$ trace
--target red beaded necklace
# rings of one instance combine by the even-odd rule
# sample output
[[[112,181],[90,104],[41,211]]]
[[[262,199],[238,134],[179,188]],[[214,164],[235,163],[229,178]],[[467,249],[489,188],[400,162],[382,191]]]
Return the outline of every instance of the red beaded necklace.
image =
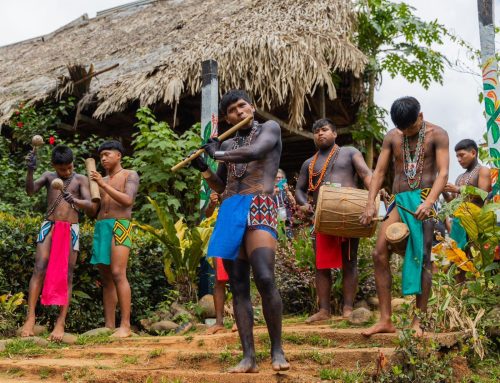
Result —
[[[330,162],[333,157],[333,165],[337,159],[339,150],[339,147],[336,143],[331,150],[320,171],[314,173],[314,168],[319,154],[319,150],[315,155],[309,165],[309,183],[308,192],[314,192],[321,184],[328,168]],[[315,184],[313,178],[319,176]]]

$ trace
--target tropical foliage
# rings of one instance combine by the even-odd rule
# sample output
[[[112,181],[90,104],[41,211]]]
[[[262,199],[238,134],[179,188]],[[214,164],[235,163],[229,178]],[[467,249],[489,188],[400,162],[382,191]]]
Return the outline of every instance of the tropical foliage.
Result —
[[[137,224],[139,228],[155,236],[160,242],[164,249],[164,265],[163,269],[169,283],[173,285],[180,293],[182,302],[186,302],[192,300],[196,300],[196,289],[197,273],[200,262],[206,251],[215,220],[215,215],[202,221],[199,226],[191,227],[191,229],[181,217],[175,224],[169,214],[159,206],[157,202],[148,197],[148,201],[153,207],[161,226],[158,228],[145,224]]]
[[[425,21],[415,15],[415,9],[404,2],[398,3],[387,0],[358,0],[358,9],[357,45],[368,57],[369,61],[365,71],[366,93],[366,103],[362,107],[359,114],[357,124],[357,131],[354,135],[354,140],[367,140],[365,157],[370,168],[373,164],[374,142],[380,141],[385,130],[385,124],[383,120],[387,112],[375,104],[374,96],[377,85],[381,83],[383,72],[387,72],[392,77],[399,75],[411,83],[417,82],[427,89],[432,82],[442,83],[442,77],[446,60],[445,56],[431,47],[435,44],[441,45],[446,32],[444,26],[435,21]]]

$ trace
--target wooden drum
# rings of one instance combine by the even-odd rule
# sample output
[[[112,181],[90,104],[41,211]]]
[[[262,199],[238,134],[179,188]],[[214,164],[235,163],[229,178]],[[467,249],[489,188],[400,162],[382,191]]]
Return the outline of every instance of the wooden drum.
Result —
[[[360,223],[360,217],[364,211],[367,203],[368,195],[368,191],[349,187],[339,187],[327,185],[322,185],[319,191],[315,215],[315,231],[325,234],[350,238],[370,237],[375,233],[377,225],[376,221],[369,226],[365,226]],[[378,211],[380,200],[378,195],[375,202],[375,209]]]
[[[404,223],[400,222],[396,222],[388,226],[385,233],[385,236],[389,246],[389,249],[399,255],[404,256],[405,254],[408,238],[409,234],[410,234],[408,226]]]

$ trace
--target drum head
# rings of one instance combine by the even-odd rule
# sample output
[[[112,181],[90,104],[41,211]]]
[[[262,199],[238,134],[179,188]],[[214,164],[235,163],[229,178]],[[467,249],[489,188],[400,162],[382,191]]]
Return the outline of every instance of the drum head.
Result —
[[[397,222],[388,226],[386,230],[385,236],[387,241],[393,243],[397,243],[402,241],[409,236],[409,230],[407,225],[401,222]]]

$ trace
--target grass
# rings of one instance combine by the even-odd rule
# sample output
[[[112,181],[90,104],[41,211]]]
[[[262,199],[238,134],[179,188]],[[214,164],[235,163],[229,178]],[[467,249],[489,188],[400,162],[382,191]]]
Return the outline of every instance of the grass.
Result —
[[[284,316],[282,321],[283,325],[292,324],[303,324],[308,317],[308,315],[306,314],[302,314],[300,315],[296,315]]]
[[[224,350],[223,351],[219,353],[218,359],[220,363],[232,363],[234,358],[231,351],[226,346]]]
[[[498,363],[498,354],[493,354],[494,358],[489,358],[479,362],[473,368],[473,374],[461,382],[463,383],[495,383],[500,381],[500,366]]]
[[[194,363],[198,363],[202,361],[207,360],[213,357],[213,354],[209,352],[204,352],[206,353],[201,353],[182,355],[183,354],[178,355],[177,360],[180,362]]]
[[[321,347],[325,348],[336,347],[337,342],[331,339],[325,338],[317,334],[310,334],[304,335],[306,334],[287,333],[283,333],[282,337],[283,341],[297,345],[308,345]]]
[[[201,340],[198,340],[197,345],[198,347],[202,347],[206,344],[205,343],[204,339],[199,339]]]
[[[344,329],[354,327],[356,327],[352,325],[346,320],[340,320],[342,321],[332,323],[330,326],[331,328],[338,329]]]
[[[78,345],[90,345],[101,344],[105,344],[113,342],[113,338],[110,338],[109,334],[100,334],[102,335],[90,336],[84,336],[82,335],[78,336],[76,343]]]
[[[124,364],[137,364],[138,362],[138,356],[134,355],[126,355],[128,356],[124,356],[122,360]]]
[[[187,343],[191,343],[189,342],[193,341],[194,338],[193,335],[188,335],[186,337],[185,335],[185,340]]]
[[[148,354],[148,359],[152,359],[160,357],[164,352],[164,350],[162,349],[152,349]]]
[[[32,357],[41,355],[46,354],[47,350],[39,345],[38,345],[31,340],[14,339],[7,343],[4,351],[0,353],[0,357],[6,357],[10,358],[14,356]]]
[[[20,368],[14,367],[16,368],[11,368],[6,371],[6,374],[10,376],[11,377],[20,377],[24,376],[25,372]]]
[[[371,343],[350,343],[343,347],[350,349],[367,348],[379,348],[383,346],[379,343],[373,342]]]
[[[53,371],[51,368],[47,367],[41,367],[39,371],[39,375],[40,379],[45,379],[49,378]]]
[[[313,361],[318,364],[321,365],[325,365],[329,363],[333,360],[334,356],[333,353],[327,353],[316,350],[312,351],[306,351],[296,356],[296,359],[302,361]]]
[[[339,368],[334,369],[323,369],[319,371],[319,375],[322,380],[329,380],[338,381],[344,383],[362,383],[366,381],[367,377],[365,372],[361,370],[350,371],[346,371]]]

